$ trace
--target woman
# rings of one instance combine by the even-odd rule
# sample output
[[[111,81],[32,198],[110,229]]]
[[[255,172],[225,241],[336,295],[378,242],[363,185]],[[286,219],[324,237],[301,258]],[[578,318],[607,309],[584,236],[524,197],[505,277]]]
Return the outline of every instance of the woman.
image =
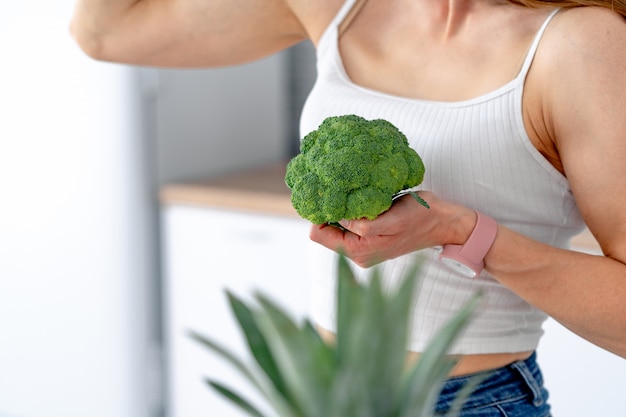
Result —
[[[72,34],[87,53],[97,59],[134,64],[175,67],[214,67],[246,63],[308,39],[317,47],[318,79],[303,110],[301,134],[315,129],[326,116],[355,113],[367,118],[385,118],[397,125],[424,160],[428,172],[419,194],[430,204],[430,210],[405,197],[376,220],[342,222],[347,231],[323,225],[311,228],[311,239],[319,244],[312,270],[317,296],[315,317],[324,334],[332,339],[332,251],[342,248],[355,263],[366,268],[374,257],[381,260],[391,285],[414,254],[426,256],[425,276],[417,296],[409,356],[414,361],[431,335],[479,288],[487,293],[486,303],[452,352],[463,355],[437,405],[444,413],[460,382],[471,373],[496,370],[469,400],[463,415],[549,416],[547,397],[533,353],[542,334],[541,324],[548,314],[580,336],[617,355],[626,357],[626,230],[626,118],[622,114],[626,106],[625,1],[385,0],[264,0],[78,0]],[[605,256],[593,256],[567,250],[568,240],[586,224],[599,242]],[[473,252],[468,260],[460,257],[463,246]],[[463,275],[468,269],[478,275],[472,279]]]

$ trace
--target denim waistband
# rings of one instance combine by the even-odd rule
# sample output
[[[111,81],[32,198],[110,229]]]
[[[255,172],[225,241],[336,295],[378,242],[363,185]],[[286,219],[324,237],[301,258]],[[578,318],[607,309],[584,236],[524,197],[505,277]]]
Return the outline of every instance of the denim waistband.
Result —
[[[463,408],[480,408],[518,400],[525,397],[529,397],[535,406],[541,406],[546,400],[545,389],[542,393],[543,377],[536,361],[536,353],[533,353],[529,358],[515,362],[505,367],[466,376],[454,377],[447,380],[443,388],[438,401],[436,411],[444,414],[450,407],[454,399],[465,384],[476,377],[482,380],[464,404]]]

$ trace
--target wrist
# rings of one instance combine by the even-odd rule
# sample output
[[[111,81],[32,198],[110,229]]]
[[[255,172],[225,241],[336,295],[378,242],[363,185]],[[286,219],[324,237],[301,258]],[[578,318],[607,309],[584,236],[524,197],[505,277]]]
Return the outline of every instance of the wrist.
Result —
[[[462,275],[469,277],[475,277],[481,272],[485,265],[484,259],[494,243],[497,233],[498,225],[494,219],[486,215],[476,211],[476,222],[472,231],[469,236],[463,244],[445,244],[439,257],[441,261],[454,270]]]
[[[442,246],[448,244],[456,244],[460,245],[465,243],[471,234],[477,222],[477,215],[476,211],[463,207],[455,206],[445,217],[445,227],[441,228],[441,230],[445,231],[440,238],[440,245]]]

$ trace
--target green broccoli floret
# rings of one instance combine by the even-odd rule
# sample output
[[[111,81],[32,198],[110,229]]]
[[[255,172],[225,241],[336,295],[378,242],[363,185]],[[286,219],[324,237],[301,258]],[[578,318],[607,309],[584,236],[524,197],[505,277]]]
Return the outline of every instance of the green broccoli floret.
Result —
[[[291,191],[291,201],[299,215],[315,224],[335,223],[343,219],[357,219],[364,218],[372,220],[390,208],[393,195],[402,190],[417,186],[423,181],[424,165],[416,151],[409,147],[407,137],[390,122],[382,119],[368,120],[356,115],[344,115],[326,118],[319,127],[305,136],[301,143],[299,154],[288,163],[285,181]]]

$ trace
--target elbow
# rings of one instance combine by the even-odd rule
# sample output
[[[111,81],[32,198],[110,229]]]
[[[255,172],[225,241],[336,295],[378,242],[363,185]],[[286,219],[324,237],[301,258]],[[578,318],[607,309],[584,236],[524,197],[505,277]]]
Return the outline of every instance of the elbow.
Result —
[[[626,360],[626,337],[621,333],[619,334],[612,334],[596,341],[590,341],[599,347]]]
[[[626,359],[626,339],[622,338],[614,349],[611,349],[611,352],[615,354],[624,359]]]
[[[69,29],[70,35],[78,46],[86,55],[95,60],[102,61],[111,61],[111,58],[106,55],[102,36],[92,31],[87,30],[74,20],[70,24]]]
[[[95,37],[87,35],[83,30],[79,29],[78,25],[73,21],[70,25],[69,29],[70,35],[81,50],[87,55],[92,58],[99,60],[101,59],[101,48],[99,47],[99,43]]]

